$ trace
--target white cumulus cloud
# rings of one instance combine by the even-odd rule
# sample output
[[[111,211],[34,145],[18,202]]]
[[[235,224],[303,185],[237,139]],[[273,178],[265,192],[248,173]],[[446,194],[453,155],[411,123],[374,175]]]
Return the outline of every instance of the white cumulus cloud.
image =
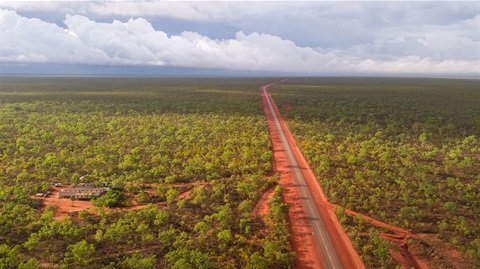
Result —
[[[427,73],[474,74],[479,72],[480,61],[478,57],[468,57],[449,52],[458,47],[470,53],[478,53],[479,41],[464,37],[444,37],[435,32],[427,36],[413,36],[395,39],[389,38],[341,49],[327,49],[303,47],[290,40],[273,35],[254,32],[248,34],[238,31],[234,38],[216,39],[194,32],[186,32],[176,35],[170,35],[154,28],[150,22],[140,17],[122,21],[99,22],[82,15],[66,15],[63,26],[37,19],[25,17],[12,10],[1,10],[0,16],[1,28],[1,50],[0,59],[2,63],[35,63],[146,66],[162,66],[208,68],[253,71],[289,72],[315,74],[344,73]]]

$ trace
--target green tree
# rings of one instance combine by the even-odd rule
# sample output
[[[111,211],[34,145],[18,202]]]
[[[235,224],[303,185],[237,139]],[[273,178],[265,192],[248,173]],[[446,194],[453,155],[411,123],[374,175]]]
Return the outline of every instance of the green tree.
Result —
[[[178,190],[175,189],[175,188],[171,188],[167,191],[166,196],[166,198],[169,204],[174,201],[174,200],[178,195]]]
[[[152,255],[144,256],[136,253],[132,255],[127,257],[120,263],[120,267],[122,268],[135,269],[148,269],[155,268],[156,260],[156,255]]]
[[[68,246],[69,251],[66,255],[64,259],[64,263],[68,263],[73,262],[79,265],[86,266],[90,263],[91,257],[95,252],[95,246],[92,244],[87,243],[85,240],[81,240],[83,241],[78,242],[75,244]]]
[[[41,264],[34,258],[30,258],[28,261],[20,263],[18,267],[18,269],[38,269],[43,268],[39,265]]]
[[[470,249],[468,250],[468,254],[474,261],[477,265],[480,265],[480,238],[476,238],[476,239],[470,242]]]
[[[199,235],[204,236],[209,229],[210,231],[210,226],[206,223],[203,221],[199,221],[194,227],[194,231],[198,233]]]
[[[20,246],[11,247],[5,244],[1,244],[0,247],[0,268],[11,269],[17,268],[20,262],[19,254]]]
[[[231,232],[229,229],[226,229],[221,231],[217,234],[217,238],[224,243],[228,243],[231,242],[232,237]]]
[[[208,254],[200,252],[199,250],[191,250],[185,247],[180,247],[167,253],[165,257],[169,263],[172,269],[188,269],[190,268],[209,269],[218,268],[210,259]]]
[[[77,198],[73,195],[72,195],[68,198],[70,199],[72,203],[72,207],[74,207],[74,202],[76,199]]]
[[[246,268],[259,269],[266,269],[270,268],[270,264],[269,263],[262,255],[257,252],[255,252],[250,258],[249,262],[249,266]]]
[[[97,197],[97,202],[99,205],[103,205],[110,208],[117,207],[124,205],[125,201],[125,198],[121,191],[112,189],[109,189],[104,195],[98,198]]]

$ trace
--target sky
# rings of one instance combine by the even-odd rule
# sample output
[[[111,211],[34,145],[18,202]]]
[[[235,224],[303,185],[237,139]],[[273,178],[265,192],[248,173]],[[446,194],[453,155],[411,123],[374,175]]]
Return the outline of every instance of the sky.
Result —
[[[0,5],[0,73],[117,74],[247,74],[327,76],[331,75],[438,76],[480,77],[480,1],[259,1],[17,1],[1,0]]]

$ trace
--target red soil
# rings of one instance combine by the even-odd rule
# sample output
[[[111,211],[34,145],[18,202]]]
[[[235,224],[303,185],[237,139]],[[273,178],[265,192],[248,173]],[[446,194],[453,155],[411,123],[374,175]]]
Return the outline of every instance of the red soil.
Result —
[[[423,246],[416,244],[412,245],[412,251],[424,252],[423,255],[429,257],[425,262],[429,265],[424,268],[448,269],[452,268],[459,269],[463,269],[480,268],[473,263],[473,262],[466,254],[459,251],[455,250],[450,247],[444,242],[438,238],[434,235],[430,234],[417,234],[413,237],[423,242],[427,242],[430,247],[422,250]]]
[[[57,206],[54,212],[54,219],[59,220],[69,216],[70,213],[78,212],[84,210],[92,210],[94,214],[98,214],[97,207],[93,205],[90,201],[80,200],[76,200],[72,203],[71,199],[63,198],[58,198],[58,194],[62,187],[54,187],[51,194],[47,197],[32,197],[34,198],[43,200],[44,207],[40,209],[40,213],[44,211],[46,206],[51,205]],[[131,203],[133,205],[120,208],[112,209],[107,209],[107,211],[127,211],[140,209],[144,208],[148,206],[148,204],[139,204],[134,200],[132,200]],[[184,192],[179,194],[173,201],[177,201],[181,199],[185,199],[189,198],[195,184],[186,184],[182,183],[180,184],[169,184],[168,186],[174,187],[178,187],[188,185],[192,185],[192,188]],[[159,202],[153,204],[157,205],[166,205],[167,201]],[[203,187],[209,183],[203,183],[198,184]]]
[[[61,187],[53,187],[51,194],[47,197],[34,197],[34,198],[43,200],[44,205],[45,207],[40,210],[43,212],[46,206],[50,205],[56,206],[56,209],[54,211],[54,219],[62,219],[69,215],[69,212],[73,212],[92,209],[96,209],[96,207],[89,202],[91,201],[76,200],[72,203],[71,199],[65,198],[58,198],[59,191],[63,188]]]
[[[381,232],[380,236],[399,248],[399,250],[390,249],[389,251],[391,255],[398,263],[402,265],[403,268],[428,269],[428,266],[424,262],[417,258],[409,251],[406,237],[401,237],[401,236],[397,238],[395,235],[382,233]]]
[[[312,235],[312,231],[301,203],[295,183],[287,163],[286,156],[281,141],[266,100],[267,96],[264,95],[262,90],[262,101],[270,133],[274,154],[273,159],[275,171],[281,174],[279,183],[283,188],[284,201],[290,206],[289,213],[289,220],[292,237],[291,242],[293,248],[297,254],[295,265],[296,268],[322,268],[322,263],[320,259],[319,251],[314,243],[314,239]],[[322,216],[328,216],[325,225],[334,240],[332,242],[342,262],[344,268],[365,268],[357,253],[353,248],[349,239],[341,227],[334,212],[330,209],[324,206],[327,201],[316,179],[300,151],[296,145],[292,135],[289,131],[278,110],[274,103],[271,103],[293,150],[308,186],[311,191],[317,205]]]
[[[263,193],[256,203],[250,215],[251,219],[259,216],[262,217],[268,214],[269,210],[269,205],[268,201],[273,197],[274,193],[274,188],[272,187]]]

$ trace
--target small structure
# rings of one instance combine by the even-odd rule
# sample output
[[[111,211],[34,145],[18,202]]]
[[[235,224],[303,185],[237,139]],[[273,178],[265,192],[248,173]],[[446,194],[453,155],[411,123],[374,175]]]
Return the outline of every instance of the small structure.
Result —
[[[109,190],[109,188],[103,187],[97,188],[94,183],[81,183],[77,184],[72,184],[70,187],[61,189],[59,192],[59,198],[69,198],[73,196],[77,200],[89,200],[100,196]]]
[[[51,193],[51,191],[47,191],[46,193],[36,193],[35,196],[38,197],[48,197]]]
[[[95,183],[80,183],[76,184],[73,184],[69,187],[74,188],[95,188]]]

